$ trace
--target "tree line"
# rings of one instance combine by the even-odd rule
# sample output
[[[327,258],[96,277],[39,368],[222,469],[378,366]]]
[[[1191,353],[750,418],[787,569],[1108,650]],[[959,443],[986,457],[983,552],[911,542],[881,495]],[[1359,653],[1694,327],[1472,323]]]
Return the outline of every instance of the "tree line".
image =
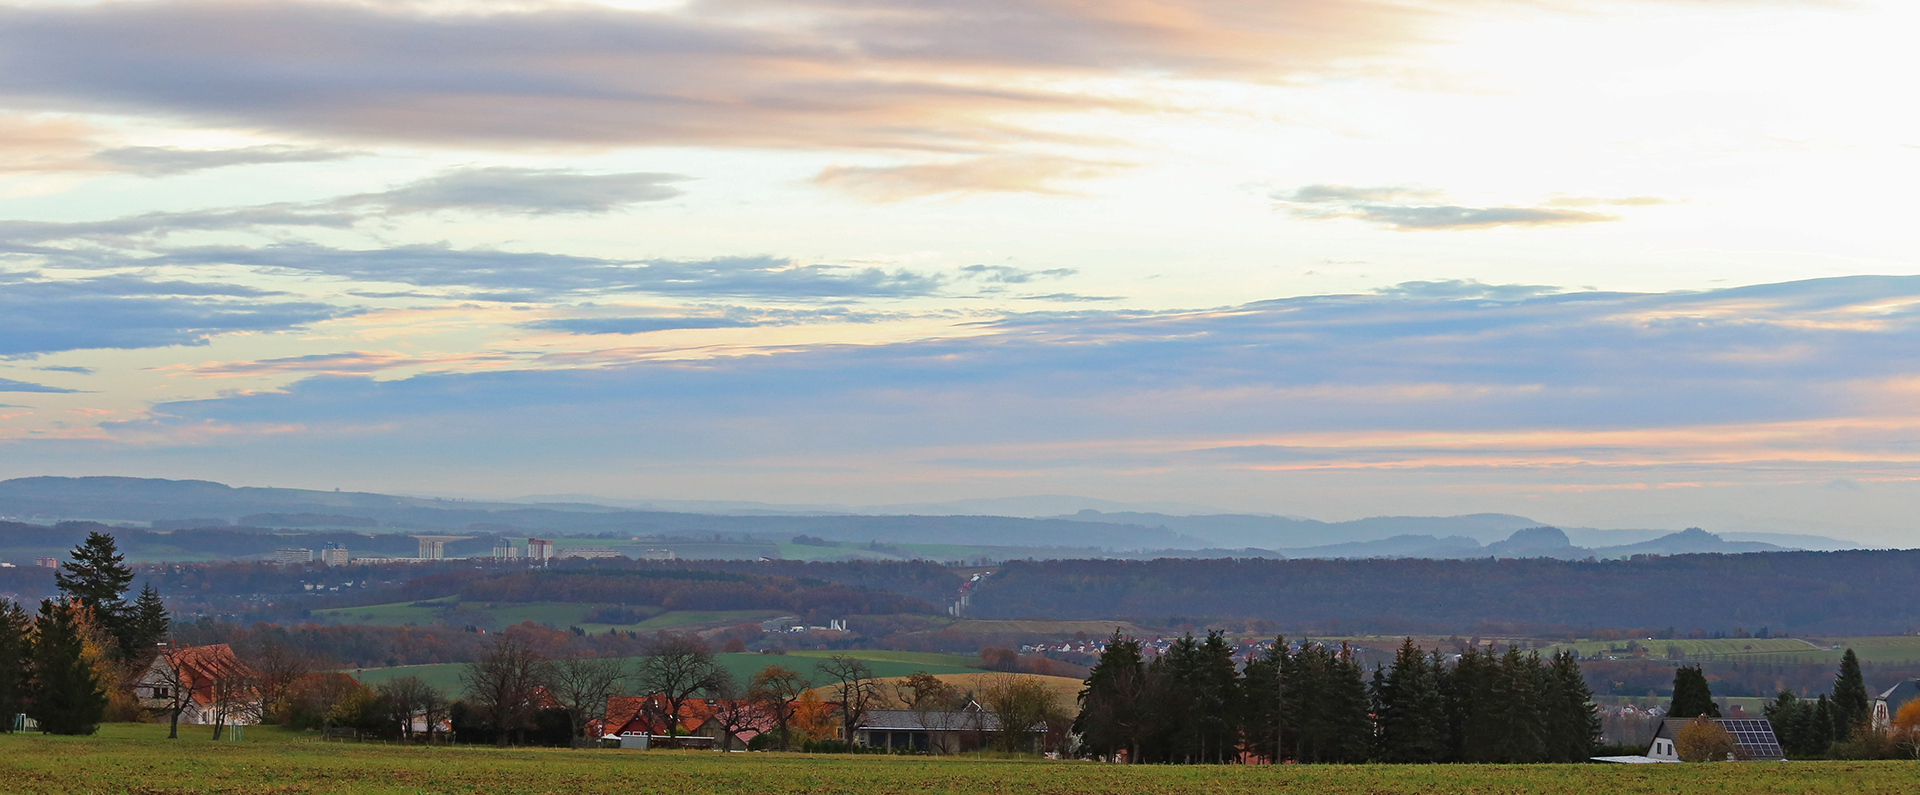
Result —
[[[1123,619],[1159,626],[1171,616],[1272,620],[1331,633],[1336,622],[1344,632],[1446,632],[1488,621],[1555,635],[1579,627],[1766,625],[1777,630],[1828,635],[1900,634],[1912,628],[1912,605],[1920,601],[1920,550],[1857,550],[1853,551],[1681,555],[1624,560],[1481,559],[1463,560],[1376,559],[1358,560],[1188,559],[1008,561],[973,594],[969,615],[980,618]]]
[[[1088,755],[1137,763],[1222,763],[1251,761],[1316,763],[1393,762],[1573,762],[1587,759],[1600,728],[1576,659],[1569,651],[1546,659],[1510,646],[1504,653],[1468,648],[1454,662],[1404,641],[1390,666],[1379,666],[1368,676],[1349,647],[1303,642],[1296,649],[1280,637],[1266,653],[1236,661],[1233,647],[1221,632],[1210,632],[1203,641],[1188,634],[1148,661],[1140,641],[1115,633],[1085,681],[1074,726]]]

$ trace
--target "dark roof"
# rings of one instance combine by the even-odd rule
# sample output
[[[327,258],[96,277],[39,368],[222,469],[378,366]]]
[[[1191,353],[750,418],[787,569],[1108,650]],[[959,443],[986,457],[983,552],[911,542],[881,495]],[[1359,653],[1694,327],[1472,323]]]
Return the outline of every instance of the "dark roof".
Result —
[[[923,723],[921,713],[911,710],[874,710],[868,712],[860,729],[919,731],[998,731],[1001,725],[995,716],[975,710],[965,710],[953,712],[928,712]]]
[[[1879,695],[1877,700],[1888,701],[1890,710],[1897,710],[1899,705],[1910,699],[1920,696],[1920,679],[1913,679],[1900,682]]]
[[[1737,758],[1745,760],[1780,760],[1785,758],[1779,742],[1769,721],[1764,719],[1742,718],[1709,718],[1734,737]],[[1668,718],[1663,720],[1654,738],[1670,740],[1676,739],[1679,729],[1687,724],[1692,719],[1680,718]]]

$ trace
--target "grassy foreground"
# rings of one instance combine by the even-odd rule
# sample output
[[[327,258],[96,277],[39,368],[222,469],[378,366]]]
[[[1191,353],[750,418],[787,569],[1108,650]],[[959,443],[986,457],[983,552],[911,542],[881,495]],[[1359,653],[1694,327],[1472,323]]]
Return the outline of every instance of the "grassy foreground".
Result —
[[[122,793],[158,795],[180,793],[413,795],[417,793],[557,794],[695,793],[1060,793],[1320,793],[1668,793],[1750,795],[1769,793],[1910,793],[1920,778],[1920,762],[1718,764],[1714,765],[1135,767],[1080,762],[695,752],[572,751],[553,749],[430,748],[324,743],[269,728],[255,727],[242,743],[210,742],[205,727],[192,727],[180,741],[166,741],[164,725],[105,726],[97,737],[74,738],[0,734],[0,790],[10,794]]]

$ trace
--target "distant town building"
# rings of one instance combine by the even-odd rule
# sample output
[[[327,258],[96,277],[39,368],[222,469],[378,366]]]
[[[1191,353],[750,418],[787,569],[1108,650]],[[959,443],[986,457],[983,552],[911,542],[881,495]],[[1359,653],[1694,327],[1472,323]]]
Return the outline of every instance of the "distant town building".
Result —
[[[463,536],[429,535],[412,536],[418,541],[418,549],[417,560],[440,560],[445,558],[444,546],[447,542],[463,540],[469,537]]]
[[[677,556],[675,552],[671,550],[649,549],[639,555],[639,559],[646,560],[675,560]]]
[[[47,568],[58,568],[58,563],[57,559],[49,557],[40,557],[36,559],[36,566]]]
[[[283,565],[305,565],[313,560],[313,550],[302,548],[283,548],[276,551],[276,563]]]
[[[575,558],[590,559],[619,557],[618,552],[608,547],[575,547],[562,550],[559,556],[565,558]]]
[[[529,538],[527,542],[527,557],[532,560],[545,562],[553,557],[552,541],[535,538]]]
[[[319,551],[317,560],[323,565],[330,566],[343,566],[349,563],[350,557],[347,549],[335,543],[329,543]]]
[[[520,555],[519,548],[509,543],[504,546],[497,546],[493,548],[492,558],[501,559],[508,560],[517,559]]]

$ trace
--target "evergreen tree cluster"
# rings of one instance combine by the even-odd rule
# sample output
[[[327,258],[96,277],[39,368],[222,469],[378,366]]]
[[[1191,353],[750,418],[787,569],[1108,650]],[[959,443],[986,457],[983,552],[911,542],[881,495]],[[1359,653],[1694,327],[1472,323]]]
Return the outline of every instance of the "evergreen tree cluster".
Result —
[[[16,714],[31,717],[43,732],[58,734],[92,734],[103,718],[108,704],[107,681],[103,681],[101,663],[133,669],[145,661],[140,655],[166,634],[169,619],[156,591],[149,586],[131,606],[124,599],[134,576],[115,549],[113,537],[95,533],[73,551],[73,559],[55,574],[63,599],[42,601],[35,616],[11,602],[0,603],[0,733],[13,731]],[[89,651],[89,639],[98,639]]]
[[[1216,763],[1258,759],[1310,763],[1392,762],[1574,762],[1586,760],[1600,728],[1575,656],[1568,652],[1546,659],[1511,648],[1503,654],[1472,649],[1451,665],[1437,653],[1424,654],[1407,639],[1390,667],[1375,668],[1370,681],[1348,647],[1303,642],[1296,650],[1280,637],[1266,653],[1239,662],[1223,634],[1213,631],[1202,641],[1188,635],[1148,662],[1139,641],[1115,634],[1088,676],[1074,727],[1088,754],[1146,763]]]
[[[1837,672],[1831,697],[1824,693],[1811,700],[1798,697],[1790,691],[1782,691],[1764,707],[1765,717],[1769,720],[1784,751],[1791,756],[1825,757],[1834,744],[1847,741],[1858,733],[1869,730],[1871,704],[1857,656],[1852,649],[1846,649]]]

